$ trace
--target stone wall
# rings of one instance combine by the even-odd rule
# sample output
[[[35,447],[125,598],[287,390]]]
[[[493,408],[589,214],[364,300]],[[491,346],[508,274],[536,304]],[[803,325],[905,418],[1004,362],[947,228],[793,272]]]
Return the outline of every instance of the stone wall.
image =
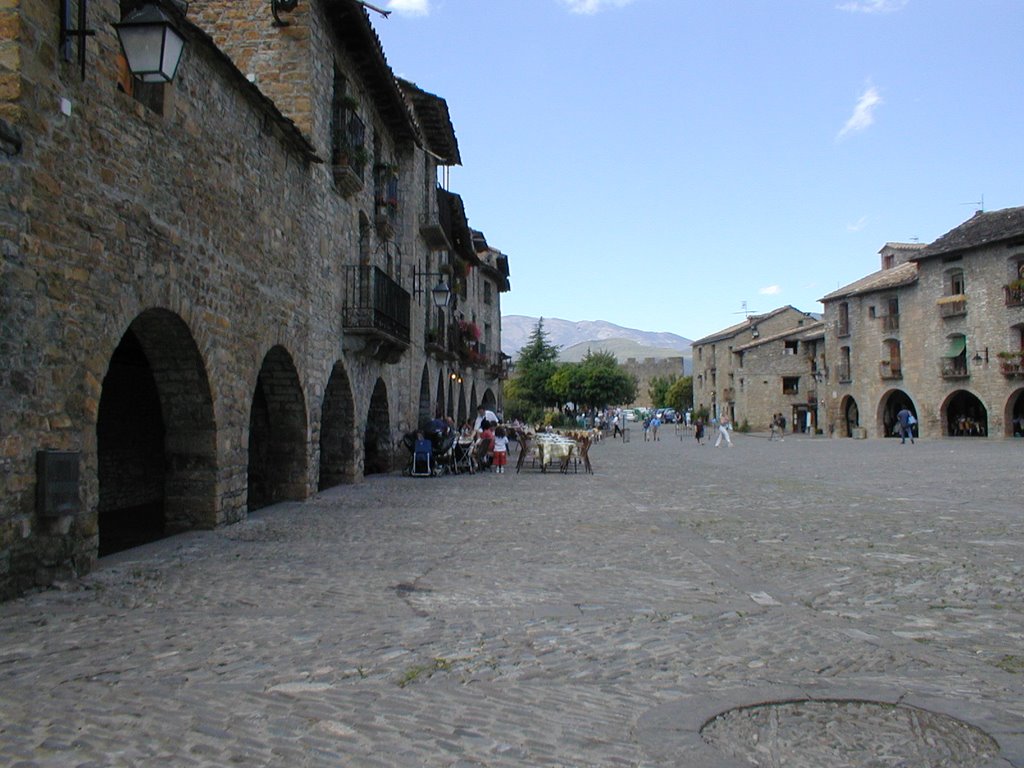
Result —
[[[379,143],[403,161],[402,195],[410,201],[388,243],[373,227],[373,184],[348,199],[335,187],[330,166],[316,161],[328,136],[316,115],[328,114],[334,57],[328,51],[284,79],[313,79],[280,99],[304,130],[300,135],[225,56],[193,29],[174,83],[165,87],[162,116],[117,89],[119,48],[111,24],[120,18],[117,0],[91,1],[86,78],[55,55],[56,8],[39,0],[14,2],[14,25],[8,0],[0,8],[0,26],[24,33],[13,57],[5,41],[0,58],[0,108],[25,140],[21,154],[0,158],[0,246],[2,250],[0,350],[6,363],[0,384],[0,597],[90,569],[96,560],[101,476],[119,477],[117,448],[104,454],[105,469],[99,466],[98,440],[117,446],[116,436],[96,434],[102,402],[111,402],[108,377],[117,347],[127,339],[137,339],[154,378],[165,428],[163,498],[170,530],[215,526],[244,518],[250,494],[264,499],[303,498],[318,488],[323,404],[330,391],[329,482],[361,477],[364,446],[372,445],[379,470],[403,460],[393,447],[417,423],[422,380],[439,381],[447,364],[424,355],[422,341],[390,365],[348,350],[341,309],[346,265],[376,263],[408,290],[426,249],[416,235],[419,212],[412,207],[433,168],[416,147],[401,148],[386,134]],[[35,453],[43,448],[77,451],[80,455],[82,513],[45,520],[35,512]],[[319,4],[310,4],[308,35],[271,28],[267,3],[245,2],[259,21],[257,35],[290,34],[289,43],[327,39]],[[103,501],[121,505],[153,496],[154,485],[142,478],[136,483],[113,479],[118,494]],[[253,478],[253,439],[262,442],[271,478]],[[423,339],[424,297],[412,301],[412,340]],[[482,392],[496,383],[475,370],[466,384]],[[387,130],[366,101],[361,107],[372,130]],[[316,98],[303,125],[303,92]],[[20,74],[11,81],[11,61],[21,61]]]
[[[629,358],[622,364],[623,369],[628,373],[636,377],[638,383],[636,399],[627,405],[631,407],[642,406],[652,407],[660,404],[652,403],[649,393],[652,380],[657,377],[664,379],[670,379],[683,377],[686,366],[686,362],[683,356],[664,358],[645,358],[641,359]]]

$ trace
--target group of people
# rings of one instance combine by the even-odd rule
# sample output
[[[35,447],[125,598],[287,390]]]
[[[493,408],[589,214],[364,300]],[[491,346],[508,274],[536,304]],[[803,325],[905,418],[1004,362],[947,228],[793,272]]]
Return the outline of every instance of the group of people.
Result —
[[[470,472],[493,467],[496,473],[500,474],[504,473],[507,461],[510,438],[509,431],[499,423],[498,415],[481,405],[477,410],[477,417],[472,423],[466,421],[461,428],[457,429],[453,418],[437,416],[426,424],[420,431],[419,436],[430,441],[436,453],[442,451],[446,445],[453,445],[453,449],[467,452],[470,460],[469,465]]]
[[[784,436],[786,428],[786,418],[781,412],[779,413],[773,414],[770,424],[770,430],[769,441],[774,440],[777,435],[781,441],[784,441]]]

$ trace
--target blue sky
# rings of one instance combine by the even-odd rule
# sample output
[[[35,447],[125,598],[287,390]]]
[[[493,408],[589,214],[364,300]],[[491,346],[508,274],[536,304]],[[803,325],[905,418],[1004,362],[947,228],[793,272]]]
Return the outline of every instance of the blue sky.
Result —
[[[761,312],[786,304],[817,313],[821,296],[878,268],[878,250],[888,241],[931,241],[971,216],[983,198],[985,210],[1024,205],[1024,2],[1017,0],[377,0],[373,5],[394,11],[388,19],[370,13],[394,72],[447,100],[464,162],[451,173],[450,189],[464,197],[470,224],[510,257],[513,290],[502,297],[502,313],[609,322],[698,338],[739,321],[742,307]]]

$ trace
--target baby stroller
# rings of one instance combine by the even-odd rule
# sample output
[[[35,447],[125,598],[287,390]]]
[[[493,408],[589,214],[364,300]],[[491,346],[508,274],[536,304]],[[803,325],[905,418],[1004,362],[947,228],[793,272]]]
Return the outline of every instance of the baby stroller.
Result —
[[[435,473],[435,469],[433,457],[433,443],[427,439],[419,438],[414,441],[411,466],[410,475],[414,477],[427,477],[431,476]]]

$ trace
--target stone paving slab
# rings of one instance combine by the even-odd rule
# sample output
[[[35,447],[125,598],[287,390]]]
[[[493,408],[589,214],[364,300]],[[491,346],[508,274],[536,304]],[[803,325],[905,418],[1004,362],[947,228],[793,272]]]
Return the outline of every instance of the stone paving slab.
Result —
[[[89,577],[0,606],[0,765],[43,766],[713,766],[750,765],[707,743],[699,729],[724,711],[762,701],[852,699],[912,706],[956,718],[990,735],[1001,748],[991,765],[1024,766],[1024,603],[1021,592],[1024,441],[858,441],[735,435],[735,448],[703,446],[668,434],[660,442],[601,442],[591,451],[596,475],[524,473],[416,479],[394,475],[328,491],[305,503],[278,504],[233,527],[179,536],[109,557]],[[779,739],[798,746],[789,764],[825,765],[835,744]],[[751,729],[745,725],[715,735],[742,746]]]

